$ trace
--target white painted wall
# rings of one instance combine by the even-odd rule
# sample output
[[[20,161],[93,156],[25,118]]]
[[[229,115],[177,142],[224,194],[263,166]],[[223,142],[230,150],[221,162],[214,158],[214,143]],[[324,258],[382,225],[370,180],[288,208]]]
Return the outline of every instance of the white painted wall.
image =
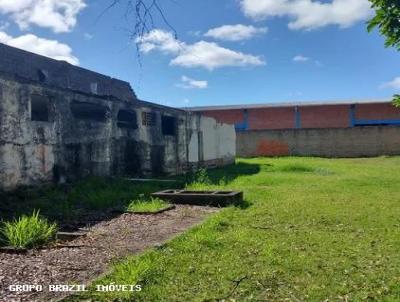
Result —
[[[205,161],[220,159],[225,159],[234,158],[236,155],[236,133],[233,125],[217,123],[215,119],[208,117],[203,117],[202,115],[200,122],[200,129],[203,133],[203,152]]]
[[[219,149],[218,153],[219,157],[226,159],[231,158],[235,159],[236,155],[236,132],[234,126],[235,125],[223,124],[218,124],[218,145]]]
[[[219,152],[218,142],[219,136],[217,124],[215,119],[207,117],[201,117],[200,124],[200,129],[203,134],[203,152],[205,161],[212,160],[219,158],[218,154]]]
[[[198,136],[198,132],[196,131],[192,133],[189,143],[189,147],[188,149],[189,153],[188,155],[189,163],[193,163],[198,162],[199,156]]]

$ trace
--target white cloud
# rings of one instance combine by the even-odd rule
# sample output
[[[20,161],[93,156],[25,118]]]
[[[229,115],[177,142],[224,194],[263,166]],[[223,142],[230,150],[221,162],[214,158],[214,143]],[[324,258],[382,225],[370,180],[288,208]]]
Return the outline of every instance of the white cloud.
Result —
[[[391,81],[384,83],[379,87],[381,88],[387,88],[399,90],[400,88],[400,77],[397,77],[395,78]]]
[[[201,41],[192,45],[188,45],[176,58],[171,61],[171,65],[176,65],[186,67],[203,67],[210,70],[223,67],[232,66],[242,67],[249,66],[256,66],[265,65],[265,61],[261,57],[250,55],[224,48],[215,43]]]
[[[186,44],[178,40],[169,32],[158,29],[155,29],[150,32],[144,36],[135,40],[139,45],[140,51],[144,53],[148,53],[154,50],[159,50],[166,54],[175,54],[179,53],[182,49],[186,47]]]
[[[208,87],[208,83],[207,81],[199,80],[195,80],[186,76],[182,76],[181,79],[181,83],[179,83],[175,86],[182,88],[189,89],[205,89]]]
[[[270,17],[288,17],[292,20],[289,24],[289,28],[296,30],[304,29],[309,30],[322,27],[329,25],[337,25],[343,28],[351,26],[356,23],[367,19],[372,14],[371,3],[367,0],[334,0],[327,2],[308,0],[240,0],[242,10],[246,16],[256,20],[261,20]]]
[[[84,33],[83,36],[85,40],[89,40],[93,39],[94,36],[92,34],[88,33]]]
[[[210,37],[221,40],[230,41],[236,41],[247,40],[252,38],[257,35],[265,33],[269,30],[266,27],[258,28],[250,25],[248,26],[241,24],[235,25],[226,25],[219,27],[211,29],[205,34],[206,37]]]
[[[292,60],[295,62],[305,62],[309,61],[309,58],[302,55],[299,55],[295,56]]]
[[[184,42],[178,40],[169,32],[157,29],[155,29],[143,37],[136,40],[139,45],[140,52],[147,53],[158,50],[165,54],[173,55],[175,58],[171,60],[170,65],[182,66],[190,68],[199,67],[211,70],[218,68],[230,66],[258,66],[266,64],[263,58],[259,56],[250,55],[224,48],[215,43],[202,41],[192,44],[187,44]]]
[[[0,32],[0,43],[3,43],[13,47],[19,48],[28,51],[48,57],[58,60],[62,60],[70,63],[74,65],[79,65],[79,61],[78,58],[72,55],[72,49],[67,45],[54,40],[43,39],[32,34],[28,34],[17,37],[10,36],[4,32]]]
[[[58,33],[71,31],[73,27],[75,27],[77,21],[76,19],[79,12],[86,7],[84,0],[0,0],[0,13],[9,15],[12,20],[17,23],[21,29],[26,29],[32,24],[37,26],[49,28]]]

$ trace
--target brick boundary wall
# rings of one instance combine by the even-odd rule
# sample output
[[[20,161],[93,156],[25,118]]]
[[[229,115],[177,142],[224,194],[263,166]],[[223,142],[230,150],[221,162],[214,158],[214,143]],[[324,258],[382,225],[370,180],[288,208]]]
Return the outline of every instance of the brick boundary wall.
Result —
[[[237,156],[242,157],[269,156],[285,156],[289,155],[308,156],[335,157],[368,157],[384,155],[400,155],[400,127],[376,126],[371,126],[367,127],[341,128],[317,129],[296,129],[274,130],[254,130],[237,132]]]

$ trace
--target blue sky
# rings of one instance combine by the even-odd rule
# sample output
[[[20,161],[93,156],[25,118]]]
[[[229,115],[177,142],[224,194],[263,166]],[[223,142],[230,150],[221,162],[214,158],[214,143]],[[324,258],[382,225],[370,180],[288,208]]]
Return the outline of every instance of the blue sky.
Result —
[[[364,99],[385,99],[400,90],[400,53],[383,47],[384,41],[377,32],[367,34],[365,23],[371,14],[367,0],[335,0],[318,2],[310,0],[162,0],[164,13],[179,35],[177,42],[160,18],[156,16],[156,29],[138,41],[142,66],[139,66],[135,43],[128,37],[133,20],[124,18],[125,6],[117,6],[101,16],[102,12],[111,1],[75,0],[0,0],[0,42],[43,54],[58,59],[63,59],[80,66],[130,82],[140,99],[177,107],[227,104]]]

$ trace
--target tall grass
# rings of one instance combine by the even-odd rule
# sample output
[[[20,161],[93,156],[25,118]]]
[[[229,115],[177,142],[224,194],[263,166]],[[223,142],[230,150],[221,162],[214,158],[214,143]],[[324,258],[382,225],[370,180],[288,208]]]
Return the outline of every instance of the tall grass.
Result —
[[[185,188],[188,190],[204,191],[209,190],[220,189],[226,186],[227,185],[227,181],[225,177],[225,176],[220,178],[219,180],[215,180],[213,181],[210,177],[207,170],[205,168],[201,168],[195,172],[193,176],[190,180],[186,185]]]
[[[125,210],[132,200],[136,199],[143,193],[147,198],[154,192],[169,188],[181,188],[183,183],[155,182],[136,182],[123,179],[111,178],[90,177],[72,185],[43,187],[36,189],[22,189],[13,194],[5,194],[0,196],[1,202],[1,206],[5,211],[0,211],[0,229],[1,227],[1,221],[9,221],[16,217],[24,215],[30,216],[34,210],[40,210],[41,217],[45,217],[51,221],[56,221],[61,225],[75,225],[79,223],[85,224],[90,223],[97,217],[103,217],[109,213],[109,210]]]
[[[134,200],[132,200],[127,209],[129,212],[144,213],[151,213],[159,211],[169,206],[170,205],[166,202],[158,198],[155,198],[145,199],[143,195],[138,199]]]
[[[115,207],[123,207],[130,203],[128,202],[133,199],[138,198],[140,194],[149,195],[163,186],[159,184],[153,183],[135,183],[123,180],[124,179],[108,179],[93,177],[93,178],[83,181],[75,187],[69,194],[68,198],[73,204],[77,204],[77,202],[81,201],[81,206],[87,209],[93,210],[105,209]]]
[[[212,183],[209,177],[206,169],[202,168],[198,170],[197,170],[193,176],[191,180],[186,186],[187,189],[198,190],[206,190],[210,185],[211,187]]]
[[[17,248],[30,248],[37,247],[41,245],[45,244],[54,239],[57,231],[57,224],[53,223],[50,223],[45,219],[39,216],[39,211],[34,211],[31,216],[24,215],[17,219],[11,222],[4,222],[0,230],[2,237],[4,237],[3,241],[9,246]]]

